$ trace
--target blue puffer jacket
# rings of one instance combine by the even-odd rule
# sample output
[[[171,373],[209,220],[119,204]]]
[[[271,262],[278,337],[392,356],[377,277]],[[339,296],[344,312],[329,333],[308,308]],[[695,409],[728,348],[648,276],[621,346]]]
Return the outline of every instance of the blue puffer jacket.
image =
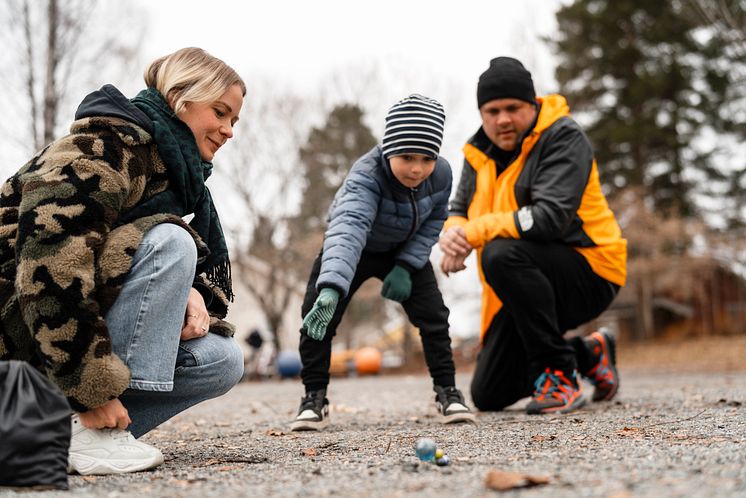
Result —
[[[379,252],[394,251],[396,261],[409,269],[421,269],[426,263],[448,215],[448,200],[451,192],[452,174],[449,163],[443,157],[438,157],[433,173],[415,189],[410,189],[399,182],[394,176],[380,146],[376,146],[353,165],[343,184],[337,192],[328,214],[328,227],[325,234],[321,270],[316,283],[317,289],[331,286],[346,296],[357,267],[362,251]]]

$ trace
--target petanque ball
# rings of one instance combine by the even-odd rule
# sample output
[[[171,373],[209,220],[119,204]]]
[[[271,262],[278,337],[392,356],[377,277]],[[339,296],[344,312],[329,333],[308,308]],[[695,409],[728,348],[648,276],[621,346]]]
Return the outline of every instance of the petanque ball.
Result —
[[[300,355],[297,350],[283,350],[277,355],[276,364],[278,374],[284,378],[296,377],[300,374],[302,366]]]
[[[355,368],[358,375],[372,375],[377,374],[380,372],[382,360],[382,355],[375,347],[363,347],[355,352],[354,359]]]

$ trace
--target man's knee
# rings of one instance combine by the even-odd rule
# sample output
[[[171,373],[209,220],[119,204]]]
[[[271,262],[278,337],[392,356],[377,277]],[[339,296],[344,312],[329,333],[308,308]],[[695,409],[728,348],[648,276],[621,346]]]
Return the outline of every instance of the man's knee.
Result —
[[[474,406],[481,411],[499,411],[516,402],[520,397],[514,398],[505,396],[505,394],[498,389],[490,389],[478,382],[472,381],[471,388],[471,396]]]
[[[532,391],[531,383],[522,372],[522,368],[518,365],[506,366],[504,358],[493,358],[489,360],[480,354],[471,384],[471,396],[475,407],[482,411],[499,411],[530,395]],[[490,364],[481,363],[490,360]],[[505,368],[494,368],[499,365]],[[520,354],[516,350],[514,354]]]
[[[524,241],[509,239],[497,238],[486,244],[483,250],[481,258],[481,264],[485,275],[502,275],[518,270],[525,259],[525,252],[520,249]]]

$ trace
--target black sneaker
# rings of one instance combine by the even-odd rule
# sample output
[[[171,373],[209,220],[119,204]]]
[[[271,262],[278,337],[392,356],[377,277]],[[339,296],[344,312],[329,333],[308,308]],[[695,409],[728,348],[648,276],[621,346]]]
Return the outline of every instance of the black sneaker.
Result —
[[[326,389],[320,389],[320,390],[308,392],[302,399],[297,415],[291,426],[291,431],[302,431],[319,430],[327,426],[329,422],[329,402],[326,397]]]
[[[585,402],[581,385],[579,384],[576,370],[569,373],[558,370],[552,370],[547,368],[535,382],[535,390],[531,400],[526,408],[528,414],[567,413],[584,406]]]
[[[610,401],[616,394],[619,387],[619,376],[616,367],[616,354],[615,356],[616,345],[614,336],[604,328],[594,332],[584,339],[585,343],[592,354],[594,361],[594,366],[588,371],[583,374],[596,386],[591,399],[595,402],[600,401]]]
[[[447,424],[465,422],[475,422],[475,418],[468,407],[461,392],[454,386],[445,387],[437,385],[433,387],[436,394],[435,400],[438,411],[441,416],[442,423]]]

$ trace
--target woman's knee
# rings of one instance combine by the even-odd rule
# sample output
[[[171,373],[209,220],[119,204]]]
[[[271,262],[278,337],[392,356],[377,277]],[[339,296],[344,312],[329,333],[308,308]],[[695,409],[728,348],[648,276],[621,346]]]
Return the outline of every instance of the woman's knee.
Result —
[[[227,349],[229,350],[228,354],[226,355],[228,359],[225,370],[226,370],[226,392],[237,384],[243,376],[244,372],[244,355],[242,350],[237,341],[231,338],[226,341],[229,345]]]
[[[160,223],[146,233],[143,242],[153,245],[158,253],[169,255],[167,259],[168,266],[179,272],[192,271],[196,267],[197,259],[197,251],[195,242],[191,235],[181,226],[171,223]]]
[[[207,335],[213,344],[211,346],[209,356],[202,359],[206,364],[211,366],[211,373],[215,380],[213,387],[216,390],[215,395],[221,395],[227,392],[239,382],[243,376],[244,370],[244,359],[243,352],[237,341],[233,339],[212,334]]]

